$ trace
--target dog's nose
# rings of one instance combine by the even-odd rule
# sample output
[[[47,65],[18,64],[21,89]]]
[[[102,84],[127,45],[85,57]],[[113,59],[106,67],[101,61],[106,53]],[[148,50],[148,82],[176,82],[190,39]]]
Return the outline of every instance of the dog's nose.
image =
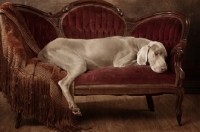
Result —
[[[167,70],[167,66],[162,66],[161,69],[162,73],[163,72]]]

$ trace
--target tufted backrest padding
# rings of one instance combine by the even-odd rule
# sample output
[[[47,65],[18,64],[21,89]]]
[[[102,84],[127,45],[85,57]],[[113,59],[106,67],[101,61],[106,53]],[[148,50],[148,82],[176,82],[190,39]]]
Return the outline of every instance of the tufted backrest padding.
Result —
[[[23,10],[19,10],[22,15],[23,16],[26,23],[30,31],[37,43],[40,48],[40,49],[44,48],[45,45],[51,41],[58,37],[55,27],[48,21],[39,15],[32,12],[25,11]]]
[[[126,27],[125,21],[118,15],[118,14],[111,10],[107,8],[100,6],[95,6],[88,5],[84,6],[78,7],[72,10],[71,10],[63,16],[61,21],[62,29],[66,38],[78,38],[85,39],[100,38],[119,35],[123,37]]]
[[[169,54],[176,44],[178,44],[182,36],[182,25],[181,20],[172,16],[157,16],[155,17],[150,18],[152,19],[147,19],[138,24],[132,31],[130,34],[132,35],[130,36],[146,38],[154,41],[158,41],[164,44],[166,49]]]

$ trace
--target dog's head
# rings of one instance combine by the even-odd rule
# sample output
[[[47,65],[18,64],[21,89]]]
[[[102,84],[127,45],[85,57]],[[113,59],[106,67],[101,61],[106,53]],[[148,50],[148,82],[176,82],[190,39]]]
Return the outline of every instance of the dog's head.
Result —
[[[159,42],[154,41],[150,41],[148,45],[143,46],[139,51],[137,55],[137,63],[140,65],[147,65],[149,64],[151,68],[154,72],[161,73],[165,72],[167,70],[167,66],[165,60],[167,56],[167,52],[163,44]]]

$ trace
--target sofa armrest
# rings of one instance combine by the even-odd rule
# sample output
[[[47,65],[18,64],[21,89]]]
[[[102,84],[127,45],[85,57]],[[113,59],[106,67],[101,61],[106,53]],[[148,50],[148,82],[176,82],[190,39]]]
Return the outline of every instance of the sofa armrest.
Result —
[[[169,56],[170,59],[169,64],[170,62],[170,68],[174,73],[175,71],[176,77],[175,86],[179,87],[182,86],[183,80],[185,78],[185,74],[183,70],[181,64],[182,66],[182,61],[184,50],[186,45],[186,41],[184,40],[183,40],[179,42],[172,50],[170,54],[170,58]]]

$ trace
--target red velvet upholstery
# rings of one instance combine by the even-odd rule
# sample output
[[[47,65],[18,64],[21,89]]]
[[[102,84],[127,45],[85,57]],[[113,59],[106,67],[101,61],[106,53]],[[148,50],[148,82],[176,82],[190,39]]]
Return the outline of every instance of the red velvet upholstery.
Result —
[[[81,75],[75,79],[75,86],[78,85],[93,85],[112,84],[174,84],[175,78],[175,74],[173,73],[168,70],[165,74],[159,74],[152,71],[149,66],[129,66],[127,67],[118,68],[116,67],[108,67],[95,69],[87,72]]]
[[[158,41],[163,43],[169,55],[171,51],[177,44],[178,44],[181,38],[182,34],[182,25],[181,21],[177,18],[168,16],[159,16],[152,18],[144,21],[144,22],[138,24],[136,28],[135,27],[131,33],[132,36],[136,37],[140,37],[149,39],[154,41]]]
[[[46,18],[40,17],[40,16],[33,13],[21,10],[19,10],[22,15],[24,18],[27,25],[29,29],[36,41],[38,45],[41,49],[48,43],[58,37],[58,36],[55,29],[52,24],[45,19]]]
[[[125,27],[125,23],[117,14],[110,10],[106,9],[106,8],[93,5],[94,6],[85,6],[79,7],[65,14],[63,18],[61,23],[63,30],[64,33],[67,38],[79,38],[86,39],[99,38],[118,35],[122,36],[124,35]]]

